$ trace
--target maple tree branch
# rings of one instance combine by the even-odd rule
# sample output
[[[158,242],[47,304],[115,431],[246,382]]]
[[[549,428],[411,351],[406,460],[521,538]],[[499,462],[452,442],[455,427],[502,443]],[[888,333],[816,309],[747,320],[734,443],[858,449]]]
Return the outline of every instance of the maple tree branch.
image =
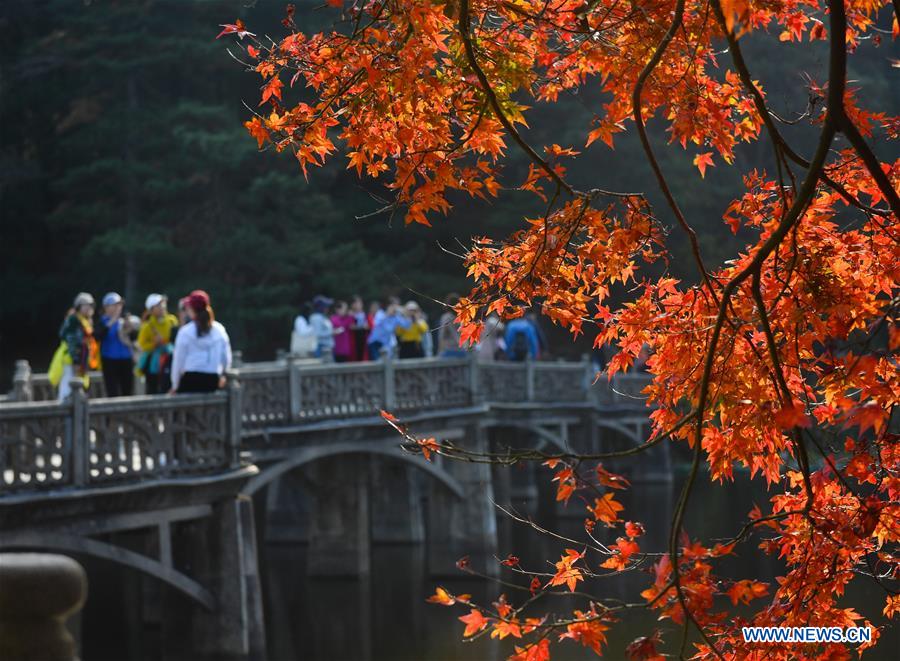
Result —
[[[783,407],[790,408],[794,407],[794,399],[785,379],[781,362],[777,348],[776,340],[770,323],[760,284],[760,270],[758,269],[753,272],[751,283],[751,292],[755,302],[766,339],[767,346],[778,389],[780,390]],[[809,457],[795,426],[791,433],[791,438],[803,476],[807,500],[805,509],[808,518],[813,501],[813,491],[810,478]]]
[[[543,158],[528,144],[505,114],[485,72],[478,61],[471,35],[471,24],[469,0],[460,0],[459,5],[458,31],[462,40],[467,61],[477,77],[495,115],[500,123],[524,153],[540,167],[561,188],[574,197],[586,195],[573,187]],[[643,197],[639,194],[613,191],[596,188],[590,194],[600,194],[613,197]]]
[[[732,278],[724,287],[715,324],[705,358],[698,402],[698,415],[694,443],[694,453],[691,467],[674,512],[670,532],[669,546],[673,576],[682,608],[689,614],[680,585],[678,538],[680,534],[687,505],[700,466],[705,411],[709,394],[710,382],[720,336],[725,323],[730,299],[742,282],[760,269],[763,263],[782,241],[795,223],[801,218],[814,194],[819,177],[835,135],[836,108],[842,107],[845,83],[846,61],[846,16],[842,0],[829,0],[831,30],[828,104],[829,112],[826,117],[815,154],[799,191],[790,208],[747,266]],[[711,645],[714,652],[721,658],[717,649]]]
[[[460,36],[463,42],[467,60],[479,81],[498,120],[512,138],[526,154],[546,172],[550,178],[571,195],[576,195],[576,191],[523,139],[512,123],[506,116],[492,87],[484,71],[478,63],[471,37],[470,13],[469,0],[459,0],[459,10],[458,27]]]
[[[491,463],[501,465],[513,465],[521,461],[542,461],[554,459],[562,461],[590,461],[631,456],[638,454],[651,448],[672,436],[698,415],[695,409],[684,416],[668,430],[637,446],[628,449],[599,453],[586,454],[572,453],[547,453],[528,448],[523,449],[509,448],[504,453],[476,452],[457,447],[445,441],[432,451],[436,454],[453,459],[476,463]],[[387,422],[400,432],[407,442],[400,445],[402,450],[416,454],[422,453],[422,448],[415,437],[403,427]]]
[[[882,195],[888,203],[897,221],[900,221],[900,197],[888,177],[881,168],[881,164],[853,122],[848,116],[842,103],[836,120],[839,130],[846,136],[862,160]]]
[[[680,26],[683,19],[685,0],[677,0],[671,25],[657,46],[651,58],[640,73],[632,93],[632,111],[642,146],[662,192],[677,221],[686,233],[690,242],[692,254],[702,276],[715,300],[716,296],[712,281],[703,261],[696,233],[687,221],[675,199],[651,146],[643,118],[641,97],[645,83],[659,64],[665,52]]]
[[[802,167],[809,168],[810,162],[797,153],[782,135],[772,120],[772,112],[768,107],[762,94],[753,80],[738,40],[733,31],[728,28],[720,0],[710,0],[717,20],[727,40],[733,64],[744,87],[750,94],[759,115],[772,139],[776,154],[776,162],[780,172],[781,162],[779,154],[783,154]],[[845,187],[830,178],[823,168],[819,178],[850,204],[868,213],[886,215],[884,211],[865,205],[847,191]],[[893,190],[880,168],[876,168],[882,175],[888,189]],[[879,186],[884,194],[884,184],[880,181]],[[840,114],[845,115],[842,102]],[[860,135],[863,148],[868,149]],[[900,217],[895,207],[894,213]],[[878,163],[873,155],[871,159]],[[900,0],[894,0],[896,5]]]

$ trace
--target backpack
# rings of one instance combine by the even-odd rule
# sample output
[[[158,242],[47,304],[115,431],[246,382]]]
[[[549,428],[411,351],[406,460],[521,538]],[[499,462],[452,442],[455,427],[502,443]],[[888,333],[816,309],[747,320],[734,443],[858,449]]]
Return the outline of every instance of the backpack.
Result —
[[[515,361],[524,361],[529,354],[529,345],[527,335],[524,330],[517,330],[514,333],[510,348],[511,355]]]

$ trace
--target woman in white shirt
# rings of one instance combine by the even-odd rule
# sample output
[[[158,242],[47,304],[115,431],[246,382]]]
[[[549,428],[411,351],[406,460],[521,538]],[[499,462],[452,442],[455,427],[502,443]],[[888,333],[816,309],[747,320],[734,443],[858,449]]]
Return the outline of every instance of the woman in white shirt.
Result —
[[[224,327],[215,320],[208,294],[201,290],[196,290],[187,297],[186,308],[191,321],[179,330],[176,336],[172,365],[172,392],[185,393],[212,392],[225,386],[225,372],[231,367],[232,355],[229,337]]]

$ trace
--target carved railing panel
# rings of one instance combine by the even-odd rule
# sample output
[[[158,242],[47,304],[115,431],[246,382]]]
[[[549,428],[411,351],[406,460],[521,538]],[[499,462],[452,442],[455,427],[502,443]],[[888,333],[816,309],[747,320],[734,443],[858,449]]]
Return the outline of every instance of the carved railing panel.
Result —
[[[244,368],[240,372],[239,377],[242,389],[242,422],[246,428],[251,429],[289,424],[290,418],[288,370],[286,366],[268,366],[264,369],[258,370]]]
[[[581,363],[560,363],[536,363],[532,365],[534,382],[533,391],[533,400],[540,402],[580,402],[585,400],[587,373],[585,366]]]
[[[515,403],[527,401],[528,393],[526,365],[522,363],[508,363],[499,362],[490,364],[483,363],[478,366],[480,391],[484,400],[490,402]]]
[[[227,467],[229,458],[226,424],[227,400],[222,394],[206,396],[180,396],[171,398],[141,397],[100,400],[89,403],[88,462],[89,482],[100,482],[208,471]]]
[[[301,420],[316,420],[332,417],[337,418],[376,415],[385,407],[385,385],[384,366],[380,363],[362,363],[349,365],[332,365],[327,367],[305,368],[300,369],[299,384],[299,416]]]
[[[31,380],[32,396],[32,401],[41,402],[48,402],[56,400],[58,396],[57,388],[50,384],[49,379],[45,373],[33,375]],[[106,396],[105,388],[101,371],[93,371],[89,373],[89,385],[87,393],[89,398],[102,398]]]
[[[42,403],[32,404],[17,404],[0,410],[0,491],[7,492],[26,490],[54,488],[70,484],[72,475],[70,445],[67,440],[70,434],[70,408],[59,405]]]
[[[402,411],[432,409],[442,409],[469,406],[473,401],[470,383],[470,362],[465,360],[452,360],[436,361],[424,359],[395,362],[394,381],[395,410]]]

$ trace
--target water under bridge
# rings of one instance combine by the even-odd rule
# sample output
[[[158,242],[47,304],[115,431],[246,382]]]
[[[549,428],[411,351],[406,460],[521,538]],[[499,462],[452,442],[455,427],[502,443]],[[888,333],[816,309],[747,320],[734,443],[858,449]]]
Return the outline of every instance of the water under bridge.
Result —
[[[308,543],[307,571],[315,575],[358,575],[368,573],[371,542],[423,542],[432,574],[452,573],[458,558],[468,554],[473,564],[487,570],[498,545],[494,503],[505,503],[535,487],[528,471],[493,470],[489,464],[449,461],[439,456],[432,462],[401,448],[401,438],[381,419],[380,410],[391,411],[420,436],[433,436],[475,451],[533,448],[553,452],[594,453],[635,446],[645,441],[649,423],[641,391],[648,382],[646,374],[625,374],[596,382],[589,362],[478,363],[474,358],[326,364],[289,357],[273,362],[242,364],[230,373],[227,388],[216,394],[103,398],[101,379],[93,378],[88,394],[79,387],[65,404],[56,402],[46,375],[32,374],[27,362],[19,361],[12,391],[0,403],[0,550],[47,550],[99,558],[137,570],[193,600],[189,640],[197,657],[261,658],[265,644],[256,545],[263,540],[294,539]],[[627,471],[631,479],[663,480],[672,478],[667,444],[660,444]]]

